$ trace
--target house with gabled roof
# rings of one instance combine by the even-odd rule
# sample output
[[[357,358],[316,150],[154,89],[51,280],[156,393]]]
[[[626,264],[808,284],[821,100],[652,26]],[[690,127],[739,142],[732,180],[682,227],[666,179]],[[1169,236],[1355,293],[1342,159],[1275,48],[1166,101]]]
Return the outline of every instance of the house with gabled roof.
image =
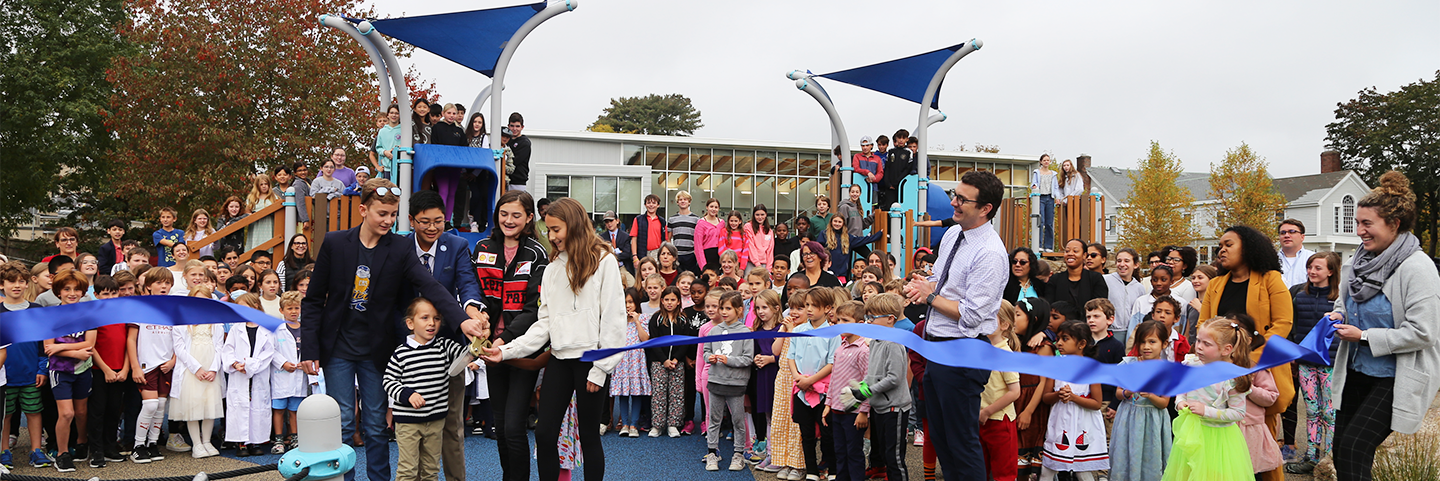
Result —
[[[1342,169],[1338,153],[1328,152],[1322,153],[1321,173],[1272,179],[1275,190],[1286,197],[1287,205],[1281,218],[1292,218],[1301,221],[1306,227],[1305,248],[1318,252],[1325,251],[1339,251],[1347,264],[1360,244],[1354,221],[1355,205],[1370,189],[1356,172]],[[1187,217],[1201,237],[1191,245],[1197,249],[1201,263],[1207,263],[1213,258],[1218,242],[1214,235],[1213,220],[1220,201],[1209,197],[1210,174],[1206,172],[1183,172],[1177,180],[1177,187],[1189,190],[1195,200]],[[1119,213],[1128,206],[1123,202],[1130,194],[1130,173],[1135,169],[1095,166],[1086,169],[1092,180],[1091,192],[1104,196],[1107,248],[1116,249],[1120,237]]]

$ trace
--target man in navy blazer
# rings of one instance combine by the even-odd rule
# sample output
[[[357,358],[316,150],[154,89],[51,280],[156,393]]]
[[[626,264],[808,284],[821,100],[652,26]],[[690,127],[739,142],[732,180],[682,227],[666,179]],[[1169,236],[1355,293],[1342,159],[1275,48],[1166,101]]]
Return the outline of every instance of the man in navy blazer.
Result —
[[[327,234],[320,249],[306,297],[302,300],[302,369],[314,375],[321,366],[325,369],[327,390],[340,406],[343,439],[349,440],[354,434],[356,383],[362,404],[368,480],[390,481],[389,446],[384,434],[386,397],[382,385],[382,372],[399,341],[393,328],[394,317],[405,310],[407,294],[411,288],[432,302],[444,320],[446,327],[481,336],[488,330],[487,320],[471,319],[452,294],[431,275],[415,253],[415,242],[390,232],[398,213],[399,189],[385,179],[372,179],[366,183],[358,210],[363,219],[359,227]],[[355,479],[353,470],[346,474],[347,481]]]
[[[472,262],[471,250],[467,241],[459,236],[443,231],[446,219],[443,199],[436,191],[425,190],[414,193],[410,199],[409,212],[413,233],[408,235],[418,257],[438,282],[446,288],[463,306],[470,318],[486,318],[476,271]],[[447,414],[442,434],[441,457],[447,481],[464,481],[466,477],[464,449],[464,376],[452,376],[449,381]],[[470,341],[461,330],[448,323],[439,330],[438,335],[450,338],[463,345],[469,345]],[[398,328],[405,330],[402,319]]]
[[[620,261],[622,267],[634,274],[633,258],[630,247],[630,236],[619,221],[614,211],[607,211],[603,218],[603,227],[599,234],[601,238],[612,244],[612,251]]]

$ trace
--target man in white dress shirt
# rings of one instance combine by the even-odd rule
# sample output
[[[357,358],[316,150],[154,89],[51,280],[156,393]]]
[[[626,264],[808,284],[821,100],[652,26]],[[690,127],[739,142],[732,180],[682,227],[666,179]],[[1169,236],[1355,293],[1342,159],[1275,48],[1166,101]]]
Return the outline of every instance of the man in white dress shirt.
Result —
[[[1280,250],[1279,257],[1283,279],[1287,287],[1291,287],[1307,282],[1307,261],[1315,252],[1304,248],[1305,228],[1304,224],[1296,219],[1290,218],[1282,221],[1279,226],[1280,244]]]

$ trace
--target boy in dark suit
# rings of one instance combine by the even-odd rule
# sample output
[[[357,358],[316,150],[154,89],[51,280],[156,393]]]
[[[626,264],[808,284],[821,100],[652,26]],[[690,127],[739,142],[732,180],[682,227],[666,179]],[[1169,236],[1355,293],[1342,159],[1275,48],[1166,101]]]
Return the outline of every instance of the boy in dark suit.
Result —
[[[484,314],[473,320],[461,307],[452,294],[434,278],[416,254],[416,243],[390,232],[398,214],[400,189],[386,179],[371,179],[363,188],[359,213],[363,219],[360,226],[348,230],[328,233],[319,252],[307,294],[302,303],[302,366],[312,376],[322,367],[326,370],[327,389],[340,405],[344,440],[354,434],[356,383],[362,400],[368,478],[374,481],[389,481],[391,477],[388,442],[381,433],[385,422],[385,396],[382,384],[382,374],[398,341],[392,322],[403,307],[402,298],[410,287],[435,305],[445,322],[445,328],[464,331],[467,335],[482,336],[489,328]],[[354,471],[346,474],[346,481],[354,480]]]

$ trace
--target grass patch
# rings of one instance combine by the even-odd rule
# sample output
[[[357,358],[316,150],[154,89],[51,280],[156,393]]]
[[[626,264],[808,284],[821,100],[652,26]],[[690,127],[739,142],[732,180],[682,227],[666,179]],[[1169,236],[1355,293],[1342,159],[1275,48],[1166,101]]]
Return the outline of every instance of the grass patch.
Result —
[[[1396,439],[1391,447],[1381,449],[1377,452],[1373,472],[1373,478],[1378,481],[1440,480],[1440,434],[1426,433],[1427,434],[1405,435],[1396,434]]]

